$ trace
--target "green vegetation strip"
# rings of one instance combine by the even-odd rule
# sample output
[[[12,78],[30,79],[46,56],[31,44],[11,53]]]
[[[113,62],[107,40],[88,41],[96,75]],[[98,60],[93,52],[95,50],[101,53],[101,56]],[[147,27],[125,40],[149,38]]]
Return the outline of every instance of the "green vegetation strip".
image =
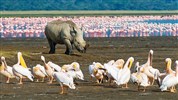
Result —
[[[178,10],[167,11],[163,10],[165,11],[160,10],[162,11],[1,11],[0,16],[1,17],[40,17],[44,16],[45,17],[62,16],[114,16],[131,15],[178,15]]]

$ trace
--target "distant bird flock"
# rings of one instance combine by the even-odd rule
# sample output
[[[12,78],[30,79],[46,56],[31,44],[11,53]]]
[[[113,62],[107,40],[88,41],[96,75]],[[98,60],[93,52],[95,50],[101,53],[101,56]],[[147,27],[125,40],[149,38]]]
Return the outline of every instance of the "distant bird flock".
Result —
[[[19,17],[15,17],[1,18],[0,29],[0,34],[2,38],[21,38],[36,37],[43,38],[45,37],[44,33],[45,25],[53,20],[62,20],[67,21],[65,20],[70,20],[74,22],[82,29],[84,33],[84,37],[128,37],[157,36],[178,36],[178,25],[177,21],[178,19],[178,15],[162,16],[158,16],[146,15],[144,16],[105,16],[91,17],[87,16],[67,17],[27,17],[23,18]]]
[[[137,87],[138,91],[145,92],[147,87],[151,86],[156,82],[161,91],[168,91],[172,93],[176,93],[176,89],[175,87],[178,83],[178,60],[175,61],[175,70],[171,69],[172,61],[170,58],[166,58],[165,61],[166,64],[164,72],[161,72],[157,69],[152,66],[153,54],[153,50],[150,50],[148,54],[148,58],[145,64],[140,65],[139,62],[136,62],[134,67],[134,71],[131,71],[131,67],[133,66],[134,58],[130,56],[125,62],[123,59],[119,59],[115,61],[114,60],[110,60],[110,61],[103,64],[102,64],[98,62],[94,62],[90,65],[88,65],[88,74],[90,75],[91,81],[96,78],[96,84],[103,84],[103,82],[107,82],[109,86],[111,86],[115,85],[120,86],[123,88],[129,88],[129,82],[134,83],[132,84],[137,84],[138,88]],[[17,55],[18,62],[11,67],[6,62],[5,57],[1,56],[1,61],[2,65],[0,67],[0,74],[1,74],[7,78],[6,83],[10,83],[10,79],[15,78],[18,80],[18,84],[23,84],[23,79],[28,79],[33,82],[35,79],[37,83],[38,81],[44,82],[45,78],[48,78],[48,84],[52,84],[53,81],[57,81],[60,85],[61,89],[60,94],[68,93],[67,92],[68,88],[72,89],[76,89],[76,79],[83,80],[84,80],[84,75],[82,71],[78,62],[73,62],[73,63],[60,66],[56,64],[51,61],[46,61],[45,57],[41,55],[41,60],[43,63],[43,65],[38,64],[32,68],[28,68],[23,57],[21,52],[18,52]]]

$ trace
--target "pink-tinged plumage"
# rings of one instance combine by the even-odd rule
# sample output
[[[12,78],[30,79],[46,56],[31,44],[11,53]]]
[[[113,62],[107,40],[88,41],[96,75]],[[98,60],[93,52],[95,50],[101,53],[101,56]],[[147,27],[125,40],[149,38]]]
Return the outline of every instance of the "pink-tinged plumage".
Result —
[[[47,83],[51,84],[53,80],[53,76],[54,70],[46,63],[45,58],[44,56],[41,56],[41,60],[43,61],[45,70],[49,78],[49,82]]]
[[[8,66],[5,60],[5,56],[4,58],[2,55],[1,60],[2,65],[0,67],[0,74],[1,74],[6,77],[7,77],[7,79],[6,83],[9,83],[10,79],[11,78],[15,78],[14,73],[13,75],[12,67]]]
[[[172,91],[173,93],[176,92],[175,85],[177,85],[178,83],[178,60],[174,63],[176,63],[176,67],[175,74],[169,74],[164,78],[160,87],[161,91],[167,91],[169,88],[171,93]]]

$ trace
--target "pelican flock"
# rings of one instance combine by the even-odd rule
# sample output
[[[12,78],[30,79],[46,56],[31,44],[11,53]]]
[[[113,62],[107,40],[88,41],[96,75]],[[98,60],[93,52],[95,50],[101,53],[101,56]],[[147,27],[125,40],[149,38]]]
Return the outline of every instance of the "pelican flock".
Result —
[[[126,61],[123,59],[111,60],[105,63],[96,62],[92,62],[88,67],[89,76],[91,77],[91,81],[90,79],[89,82],[93,82],[92,79],[96,79],[96,84],[102,84],[109,83],[109,86],[114,85],[120,86],[123,88],[129,88],[128,85],[129,82],[133,83],[137,85],[137,90],[141,92],[141,88],[143,88],[143,92],[145,92],[147,87],[153,86],[156,82],[160,91],[168,91],[172,93],[176,93],[176,88],[175,88],[178,83],[178,60],[175,61],[175,70],[171,69],[172,63],[172,62],[171,58],[166,58],[165,61],[166,65],[164,68],[164,72],[161,72],[153,66],[153,50],[149,50],[148,57],[146,63],[140,65],[139,61],[136,61],[135,66],[136,67],[132,68],[132,64],[135,62],[134,57],[129,57]],[[63,94],[68,93],[68,88],[72,89],[76,89],[77,88],[77,84],[76,80],[79,80],[84,81],[84,75],[81,68],[80,64],[78,62],[74,62],[60,66],[52,61],[48,61],[47,63],[45,58],[42,54],[41,57],[41,64],[37,64],[33,67],[32,68],[28,67],[23,57],[21,52],[17,52],[17,63],[12,66],[8,66],[6,62],[5,57],[2,56],[1,59],[0,74],[7,78],[6,83],[10,83],[10,79],[15,78],[19,81],[17,84],[23,84],[23,79],[25,79],[29,80],[33,82],[36,78],[36,82],[40,82],[38,81],[41,80],[41,82],[46,82],[48,77],[48,80],[49,78],[48,84],[53,84],[53,82],[57,82],[60,86],[60,94]]]

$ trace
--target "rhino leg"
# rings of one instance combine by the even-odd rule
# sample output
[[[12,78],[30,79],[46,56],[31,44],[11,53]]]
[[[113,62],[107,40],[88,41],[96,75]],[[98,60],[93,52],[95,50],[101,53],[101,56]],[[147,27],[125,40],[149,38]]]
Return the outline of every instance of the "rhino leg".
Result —
[[[50,45],[50,49],[49,54],[54,54],[55,53],[55,49],[56,43],[55,44],[52,40],[48,39],[49,45]]]
[[[70,41],[67,39],[65,39],[64,42],[65,46],[66,44],[66,49],[65,54],[66,54],[68,55],[73,54],[72,46]]]

